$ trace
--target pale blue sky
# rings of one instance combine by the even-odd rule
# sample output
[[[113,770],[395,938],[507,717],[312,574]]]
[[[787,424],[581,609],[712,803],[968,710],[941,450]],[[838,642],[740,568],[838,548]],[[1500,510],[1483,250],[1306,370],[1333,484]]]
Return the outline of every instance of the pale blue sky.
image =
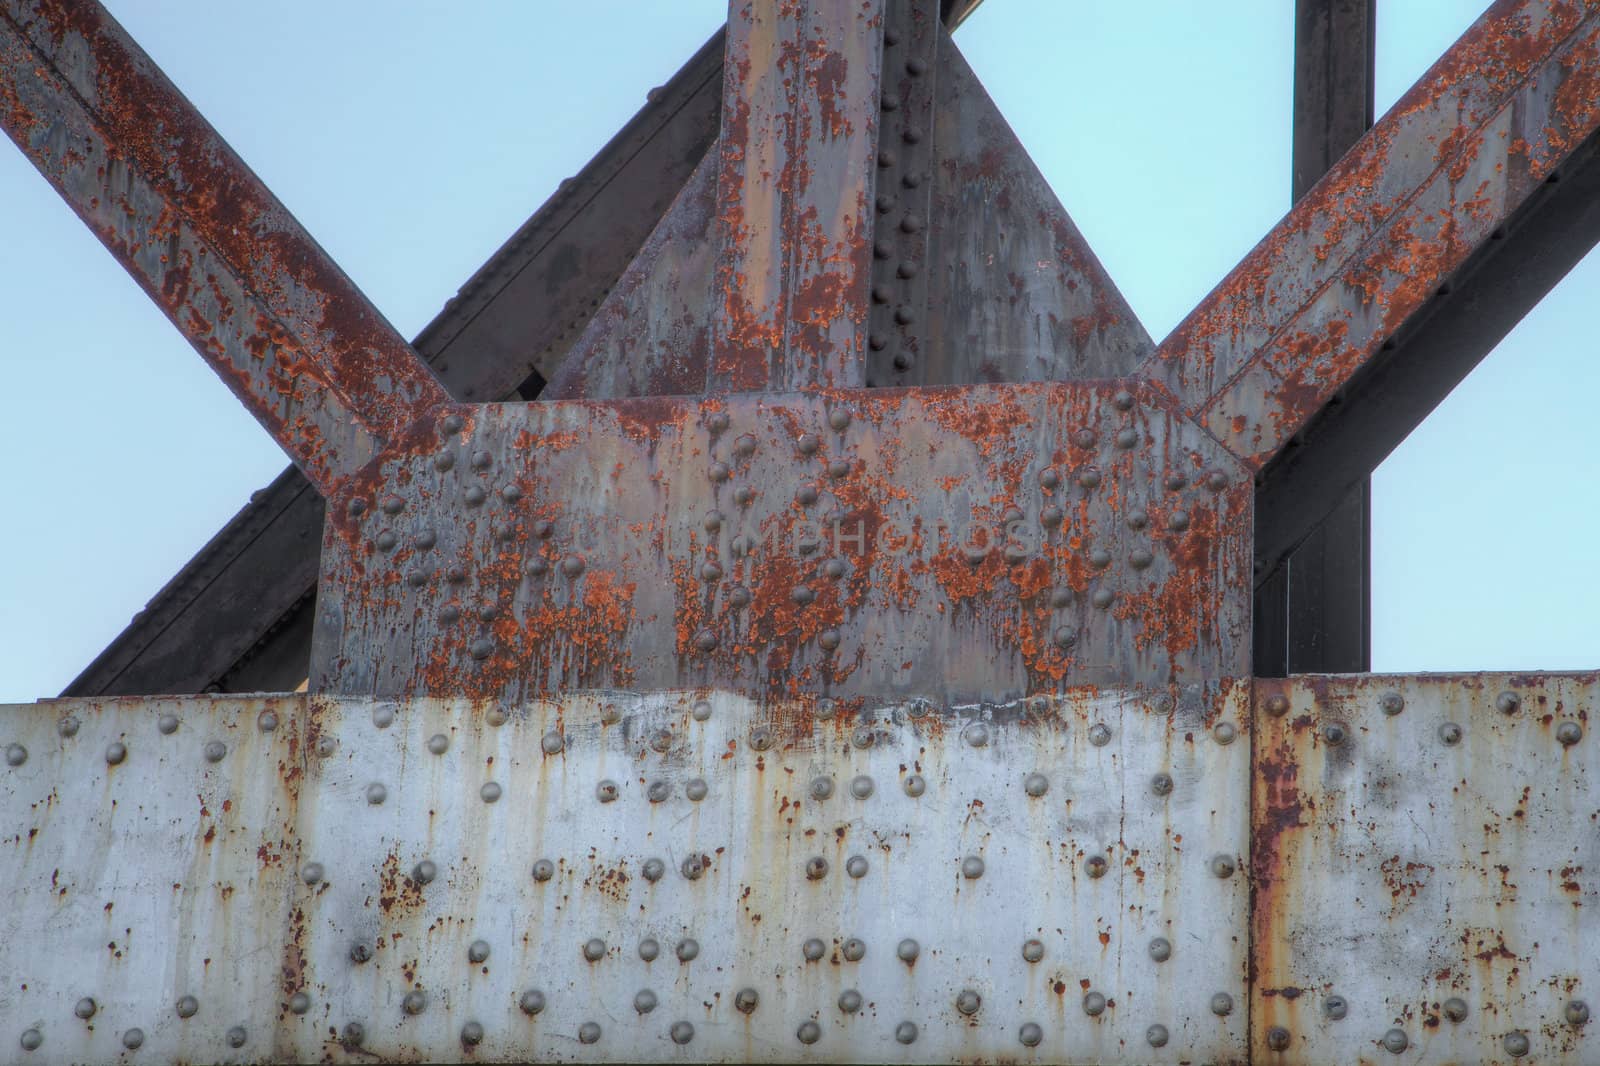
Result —
[[[214,0],[111,0],[111,10],[404,334],[411,337],[506,236],[601,145],[724,19],[722,0],[445,3],[280,1],[271,7]],[[12,146],[0,148],[0,448],[0,701],[57,693],[227,519],[284,466],[283,455]],[[1292,1],[987,0],[956,39],[1153,336],[1162,337],[1288,208]],[[1378,670],[1600,667],[1600,587],[1591,532],[1600,516],[1600,443],[1592,410],[1600,385],[1588,312],[1600,287],[1600,256],[1591,255],[1380,470],[1375,485],[1374,665]],[[1456,0],[1384,0],[1378,36],[1380,112],[1470,23],[1480,5]]]

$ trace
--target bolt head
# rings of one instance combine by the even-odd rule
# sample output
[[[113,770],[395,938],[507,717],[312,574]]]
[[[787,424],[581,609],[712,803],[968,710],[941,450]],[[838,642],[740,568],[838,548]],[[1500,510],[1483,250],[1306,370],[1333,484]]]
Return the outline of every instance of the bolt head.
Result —
[[[1324,1001],[1323,1007],[1324,1013],[1330,1020],[1342,1020],[1348,1015],[1348,1004],[1345,998],[1339,995],[1329,995]]]

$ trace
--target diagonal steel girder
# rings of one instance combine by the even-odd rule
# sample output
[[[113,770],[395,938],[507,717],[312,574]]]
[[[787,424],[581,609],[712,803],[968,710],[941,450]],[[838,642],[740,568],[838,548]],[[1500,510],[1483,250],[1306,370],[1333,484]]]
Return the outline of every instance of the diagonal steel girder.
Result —
[[[1238,457],[1257,470],[1272,459],[1428,302],[1600,127],[1600,4],[1593,0],[1498,0],[1198,306],[1148,360],[1145,368]]]
[[[423,361],[242,161],[100,5],[82,0],[7,0],[0,4],[0,111],[7,133],[278,443],[324,493],[375,455],[396,443],[415,418],[449,396]]]

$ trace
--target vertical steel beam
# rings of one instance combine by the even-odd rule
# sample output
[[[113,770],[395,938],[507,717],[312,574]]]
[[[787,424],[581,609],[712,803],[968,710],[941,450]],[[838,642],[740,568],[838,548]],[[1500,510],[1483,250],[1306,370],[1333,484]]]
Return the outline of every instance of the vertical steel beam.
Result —
[[[868,311],[873,186],[878,152],[878,109],[883,30],[883,0],[734,0],[730,3],[717,209],[722,242],[716,276],[718,302],[707,391],[781,391],[809,387],[860,387],[864,382],[864,336]]]
[[[12,139],[304,472],[324,492],[396,439],[427,409],[448,399],[443,387],[402,338],[104,9],[92,0],[3,0],[0,4],[0,121]]]
[[[1346,494],[1293,554],[1264,578],[1257,592],[1254,669],[1258,676],[1277,676],[1300,672],[1360,672],[1370,669],[1370,477]],[[1293,129],[1292,198],[1298,202],[1371,126],[1374,116],[1374,56],[1376,0],[1298,0],[1296,14]]]

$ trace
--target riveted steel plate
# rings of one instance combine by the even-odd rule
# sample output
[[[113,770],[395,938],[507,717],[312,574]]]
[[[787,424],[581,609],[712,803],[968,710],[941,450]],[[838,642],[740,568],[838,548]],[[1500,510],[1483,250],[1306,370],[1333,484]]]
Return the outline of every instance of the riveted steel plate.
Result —
[[[1306,677],[1287,682],[1257,681],[1254,834],[1256,980],[1252,1007],[1256,1061],[1334,1063],[1511,1062],[1598,1062],[1600,1054],[1592,1024],[1572,1024],[1568,1003],[1600,1004],[1600,831],[1600,792],[1589,720],[1600,692],[1598,675],[1476,675]],[[1275,1025],[1288,1046],[1283,1056],[1269,1052],[1268,1033]]]
[[[329,510],[312,687],[345,695],[533,696],[574,689],[720,687],[765,699],[811,696],[1004,700],[1071,685],[1170,684],[1248,672],[1250,481],[1216,444],[1150,386],[1112,382],[464,407],[441,410],[434,437],[377,463]]]
[[[275,1057],[273,1035],[283,1000],[279,993],[289,879],[294,876],[299,698],[204,698],[65,700],[0,709],[0,881],[7,894],[0,928],[0,1062],[33,1062],[186,1061],[266,1060]],[[193,996],[195,1013],[180,1017],[179,1000]],[[87,1019],[76,1012],[85,998],[93,1002]],[[227,1034],[237,1026],[242,1043],[231,1047]],[[41,1042],[25,1055],[30,1030]]]
[[[143,1025],[146,1044],[132,1059],[522,1061],[1239,1061],[1244,1057],[1249,745],[1246,685],[1211,690],[1081,693],[1004,705],[837,707],[817,703],[758,705],[725,693],[600,693],[514,706],[461,700],[369,701],[296,696],[271,702],[298,727],[249,742],[243,717],[231,719],[230,752],[261,762],[259,790],[230,785],[236,821],[288,808],[273,795],[281,761],[300,792],[297,823],[269,877],[238,878],[231,925],[153,927],[133,941],[146,949],[141,976],[86,1028],[71,1012],[102,976],[44,982],[57,940],[6,938],[0,963],[29,987],[0,1001],[4,1039],[37,1028],[44,1042],[29,1061],[113,1058],[125,1027]],[[86,897],[164,895],[164,865],[206,847],[243,869],[258,868],[258,833],[221,834],[209,845],[197,816],[165,818],[166,843],[123,861],[140,873],[131,880],[80,849],[63,869]],[[165,737],[151,729],[117,773],[159,775],[140,786],[187,797],[208,772],[194,722]],[[59,823],[99,816],[102,732],[127,732],[130,714],[86,718],[67,765],[45,767],[86,781],[52,808]],[[47,754],[59,709],[7,708],[15,733]],[[202,957],[199,1013],[180,1021],[171,1002],[184,991],[164,974]],[[37,896],[50,880],[17,840],[6,848],[7,877]],[[8,825],[29,815],[15,770],[1,779]],[[1218,992],[1237,1005],[1225,1016],[1210,1009]],[[306,996],[304,1015],[287,1009],[295,992]],[[249,1036],[239,1049],[228,1043],[234,1025]],[[24,922],[42,907],[25,894]],[[1218,856],[1238,868],[1217,877]],[[360,1046],[341,1040],[359,1025]]]

